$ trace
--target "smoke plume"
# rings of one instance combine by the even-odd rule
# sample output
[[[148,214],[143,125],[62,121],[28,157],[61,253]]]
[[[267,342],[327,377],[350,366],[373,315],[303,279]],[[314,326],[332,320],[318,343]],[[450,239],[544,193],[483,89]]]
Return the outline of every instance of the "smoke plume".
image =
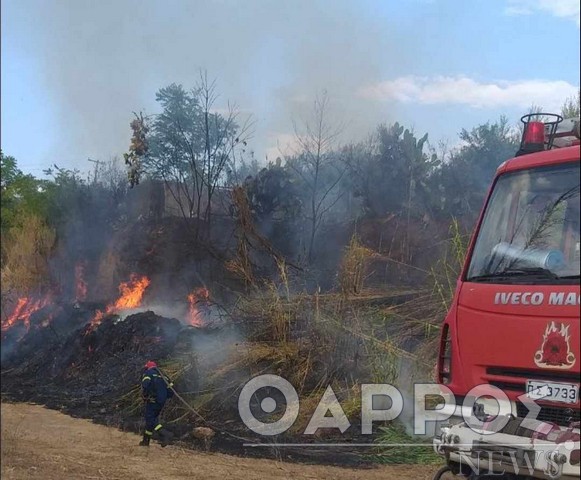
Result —
[[[386,73],[399,71],[395,26],[376,12],[345,0],[329,3],[317,1],[276,2],[261,0],[251,2],[209,1],[132,1],[53,1],[26,0],[3,5],[3,13],[11,15],[5,33],[23,56],[34,63],[37,79],[44,88],[42,102],[51,109],[55,137],[53,148],[42,161],[87,169],[86,157],[106,159],[127,149],[130,133],[128,124],[134,111],[156,112],[155,91],[173,82],[193,87],[202,68],[219,81],[220,102],[225,106],[228,99],[235,101],[243,113],[254,114],[255,134],[251,146],[259,159],[292,133],[292,118],[301,119],[311,107],[315,94],[326,88],[334,104],[333,117],[348,124],[349,140],[361,137],[381,121],[387,120],[386,106],[356,97],[357,87],[380,80]]]

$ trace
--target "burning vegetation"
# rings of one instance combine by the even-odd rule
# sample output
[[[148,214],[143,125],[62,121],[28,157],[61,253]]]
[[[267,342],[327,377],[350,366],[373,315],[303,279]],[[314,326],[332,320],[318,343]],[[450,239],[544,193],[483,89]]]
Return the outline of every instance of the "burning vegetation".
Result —
[[[13,311],[5,320],[2,320],[2,326],[1,328],[2,332],[6,332],[12,328],[19,326],[24,326],[26,333],[30,328],[30,316],[50,303],[50,297],[44,297],[36,300],[29,297],[24,297],[18,299]]]
[[[206,287],[196,289],[188,295],[189,308],[188,313],[188,320],[191,326],[201,327],[204,323],[203,318],[203,314],[200,309],[201,306],[209,306],[210,293]]]
[[[168,409],[167,418],[183,440],[208,448],[208,444],[196,436],[192,426],[223,432],[212,443],[213,448],[240,449],[240,438],[247,438],[248,432],[240,423],[237,412],[237,400],[240,384],[259,371],[278,373],[298,385],[307,402],[317,403],[320,393],[319,381],[344,382],[346,378],[398,375],[393,369],[382,371],[381,366],[361,361],[362,355],[396,359],[400,350],[389,338],[398,331],[395,326],[381,335],[374,335],[359,323],[364,316],[378,321],[396,305],[414,297],[412,292],[401,291],[381,292],[365,284],[380,256],[364,250],[355,238],[344,253],[341,286],[354,281],[357,288],[341,289],[334,293],[309,295],[294,291],[289,267],[277,262],[278,279],[254,284],[227,309],[218,306],[207,286],[190,288],[179,297],[180,308],[173,309],[177,318],[159,315],[155,310],[168,309],[154,296],[161,294],[155,276],[133,273],[117,287],[118,295],[109,302],[93,303],[79,300],[75,287],[75,302],[46,297],[43,301],[18,303],[3,325],[2,389],[11,398],[62,406],[68,411],[108,422],[114,421],[124,428],[139,429],[141,420],[141,399],[137,383],[144,359],[154,358],[172,379],[186,401],[205,418],[203,422],[186,407],[174,401]],[[335,389],[343,402],[355,402],[358,394],[349,384]],[[291,440],[307,423],[307,411],[287,437]],[[19,323],[28,328],[15,336],[11,334]],[[73,278],[77,287],[81,276],[77,266]],[[94,291],[87,281],[86,292]],[[39,371],[45,377],[39,385]]]
[[[80,260],[75,266],[75,298],[77,302],[81,302],[86,300],[87,296],[87,292],[88,286],[85,278],[86,262]]]
[[[141,307],[144,294],[151,282],[146,276],[139,276],[136,274],[131,274],[130,280],[126,282],[122,282],[119,286],[119,297],[115,302],[108,305],[104,311],[98,310],[91,322],[92,327],[100,324],[105,316],[119,313],[125,310],[129,310]]]
[[[132,123],[133,137],[127,160],[132,188],[127,185],[127,173],[115,163],[98,163],[91,182],[77,172],[55,167],[44,181],[21,173],[12,158],[2,155],[2,195],[14,216],[2,217],[2,393],[9,398],[37,401],[131,429],[139,429],[142,403],[137,384],[144,360],[156,360],[204,423],[186,407],[173,402],[166,418],[184,440],[193,442],[192,425],[222,432],[213,443],[242,449],[240,439],[247,435],[236,411],[240,385],[258,373],[280,374],[291,382],[307,405],[317,405],[324,385],[332,385],[352,422],[357,424],[362,382],[398,383],[404,390],[414,380],[431,379],[440,324],[453,292],[471,227],[485,195],[487,181],[498,165],[517,150],[513,129],[503,120],[462,132],[463,145],[449,154],[432,151],[426,139],[397,124],[380,126],[368,142],[339,147],[326,111],[327,99],[317,101],[313,121],[297,128],[298,150],[261,167],[248,155],[248,134],[237,112],[217,113],[215,84],[203,78],[197,88],[189,92],[176,84],[160,90],[158,97],[163,113],[151,121],[141,115]],[[539,360],[551,364],[563,361],[564,348],[552,334]],[[288,439],[306,426],[308,412],[301,413]]]
[[[85,334],[95,331],[100,324],[107,318],[119,318],[123,315],[127,316],[136,311],[143,310],[144,304],[144,297],[152,282],[147,276],[132,273],[127,281],[121,282],[118,287],[119,297],[100,308],[98,303],[86,303],[88,284],[84,279],[86,264],[81,262],[76,264],[74,272],[75,290],[75,302],[66,305],[84,313],[76,327],[85,329]],[[2,319],[1,328],[3,341],[7,339],[15,339],[19,342],[30,332],[32,323],[37,328],[46,328],[51,327],[55,316],[55,310],[62,310],[63,300],[52,293],[41,297],[24,297],[18,298],[11,312]],[[187,306],[184,305],[181,321],[183,325],[201,327],[206,323],[204,317],[210,306],[210,294],[208,289],[200,286],[187,295]],[[86,316],[91,312],[91,318],[87,321]],[[32,317],[36,317],[36,322],[31,322]],[[92,346],[87,351],[92,352]]]

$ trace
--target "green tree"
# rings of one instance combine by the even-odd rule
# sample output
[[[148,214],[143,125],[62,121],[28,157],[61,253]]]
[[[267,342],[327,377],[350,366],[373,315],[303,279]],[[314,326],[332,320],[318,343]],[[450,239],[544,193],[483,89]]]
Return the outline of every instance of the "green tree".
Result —
[[[396,123],[390,126],[382,125],[378,127],[376,134],[367,144],[362,144],[352,150],[349,160],[350,176],[355,195],[362,199],[364,212],[367,216],[379,218],[391,214],[399,214],[406,212],[408,216],[415,212],[429,210],[431,200],[428,193],[428,179],[440,164],[436,156],[425,152],[428,134],[418,139],[411,131]]]
[[[40,180],[29,174],[25,174],[18,168],[16,159],[11,156],[7,156],[0,152],[1,198],[1,228],[2,234],[7,233],[11,228],[22,224],[24,217],[28,215],[36,215],[43,219],[47,219],[50,209],[49,195],[48,191],[50,187],[49,182],[45,180]]]
[[[561,115],[565,118],[580,118],[581,96],[581,89],[579,89],[577,94],[567,99],[564,103],[561,109]]]
[[[247,193],[253,213],[260,223],[268,223],[272,221],[277,221],[292,225],[300,218],[303,206],[302,182],[290,167],[282,165],[282,161],[279,157],[275,163],[271,162],[255,176],[247,179],[246,184]]]
[[[2,266],[1,274],[3,295],[8,292],[16,292],[20,294],[27,294],[49,286],[50,278],[48,274],[50,257],[55,241],[55,231],[49,223],[51,207],[51,183],[47,180],[40,180],[29,174],[25,174],[18,168],[16,159],[0,152],[1,180],[1,224],[2,248],[1,252]]]
[[[305,194],[304,183],[288,165],[283,165],[279,157],[275,162],[269,162],[268,166],[259,171],[257,175],[247,178],[244,184],[255,224],[257,229],[266,237],[276,250],[288,256],[296,255],[300,249],[304,203],[306,199]]]
[[[435,194],[439,194],[439,209],[442,214],[456,216],[468,215],[475,219],[480,210],[488,188],[497,168],[506,160],[514,156],[518,148],[519,142],[518,134],[510,126],[507,118],[502,117],[496,122],[492,123],[488,122],[469,130],[463,129],[459,135],[463,143],[459,148],[452,150],[449,156],[433,179]]]
[[[226,179],[227,168],[231,161],[235,148],[247,146],[250,125],[249,120],[239,124],[239,112],[235,105],[229,103],[226,113],[217,113],[215,104],[218,97],[215,81],[209,81],[206,74],[201,74],[198,84],[191,90],[187,91],[181,85],[173,84],[158,91],[156,98],[162,109],[161,114],[155,115],[150,127],[147,142],[149,151],[142,160],[143,169],[152,177],[162,179],[185,218],[198,217],[210,222],[213,196],[216,190]]]

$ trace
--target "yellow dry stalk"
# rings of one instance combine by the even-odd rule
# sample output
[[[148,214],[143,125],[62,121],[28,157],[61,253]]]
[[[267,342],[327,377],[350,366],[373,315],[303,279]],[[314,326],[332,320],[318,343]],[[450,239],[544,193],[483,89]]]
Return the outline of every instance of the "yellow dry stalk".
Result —
[[[40,291],[49,286],[49,259],[56,241],[56,233],[42,218],[31,213],[25,217],[20,225],[12,228],[6,238],[3,239],[3,260],[1,276],[3,291],[15,291],[22,295],[26,295]]]
[[[225,268],[236,276],[243,280],[247,285],[252,285],[254,282],[251,266],[246,257],[244,256],[229,260],[225,262]]]
[[[281,282],[285,289],[287,301],[290,301],[290,291],[289,284],[287,267],[285,262],[283,258],[279,258],[275,258],[275,259],[281,280]]]
[[[339,272],[339,282],[343,295],[347,295],[360,294],[364,288],[365,271],[369,261],[375,253],[372,250],[362,245],[357,234],[353,234],[349,244],[345,250],[342,260]]]
[[[123,410],[130,414],[134,414],[139,412],[143,407],[143,400],[141,394],[141,388],[138,384],[132,388],[125,394],[119,398],[117,403],[123,408]]]
[[[449,248],[444,255],[430,271],[430,275],[432,282],[433,292],[439,300],[440,306],[437,310],[437,315],[441,315],[448,311],[455,291],[457,278],[463,265],[467,250],[469,236],[462,234],[459,223],[457,219],[453,219],[450,225],[449,230],[450,236],[448,242]]]
[[[294,371],[294,366],[298,363],[301,358],[299,347],[298,345],[290,342],[275,342],[271,343],[259,342],[246,342],[238,345],[229,362],[215,369],[210,377],[210,381],[213,382],[233,372],[240,370],[254,374],[258,371],[262,371],[265,368],[275,370],[289,369],[289,372]]]
[[[176,360],[160,361],[160,370],[173,382],[179,381],[183,374],[194,367],[192,362]],[[134,413],[140,410],[143,405],[143,400],[141,394],[141,387],[138,383],[118,399],[118,403],[124,407],[124,409],[130,413]]]
[[[292,311],[289,307],[289,304],[282,303],[277,286],[273,283],[269,284],[270,300],[268,311],[268,315],[272,328],[273,333],[272,337],[275,341],[282,342],[286,342],[289,336],[292,317]]]
[[[393,342],[389,340],[381,340],[376,338],[372,336],[359,331],[360,332],[355,331],[351,328],[337,322],[337,325],[341,328],[350,333],[354,336],[371,342],[386,352],[393,354],[400,357],[407,358],[413,360],[418,360],[418,357],[414,354],[407,351],[399,347]]]
[[[355,418],[360,415],[361,411],[361,389],[360,385],[353,385],[348,387],[343,390],[343,397],[341,401],[341,405],[345,414],[349,418]]]
[[[301,397],[299,415],[289,430],[289,433],[294,435],[298,434],[302,434],[305,430],[325,391],[324,389],[316,389]],[[316,433],[315,436],[319,436]]]
[[[237,254],[235,258],[226,262],[226,268],[231,272],[243,280],[247,286],[255,284],[254,275],[248,247],[249,243],[248,237],[254,230],[251,210],[246,192],[243,187],[235,187],[231,193],[232,200],[236,210],[238,229],[238,239]]]
[[[304,432],[311,419],[314,412],[321,401],[325,392],[328,387],[325,385],[320,385],[308,393],[301,397],[301,406],[299,414],[296,421],[288,431],[292,434],[300,434]],[[340,400],[341,407],[346,416],[350,419],[356,418],[360,415],[361,409],[361,397],[360,388],[356,386],[344,385],[340,385],[334,382],[331,386],[335,394]],[[318,438],[324,435],[324,431],[318,430],[314,435]]]
[[[292,382],[291,383],[296,386],[297,391],[301,394],[304,390],[306,381],[309,375],[312,371],[313,365],[311,355],[311,351],[309,350],[306,358],[302,358],[299,360],[299,364],[296,369],[295,369],[291,378]]]

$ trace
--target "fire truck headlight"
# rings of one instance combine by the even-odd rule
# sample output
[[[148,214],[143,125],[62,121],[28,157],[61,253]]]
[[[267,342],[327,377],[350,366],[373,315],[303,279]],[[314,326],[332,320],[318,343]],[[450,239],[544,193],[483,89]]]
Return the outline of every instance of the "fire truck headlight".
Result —
[[[442,427],[441,430],[441,435],[440,439],[443,445],[448,443],[448,438],[450,435],[450,428],[448,427]]]
[[[564,465],[567,461],[567,457],[563,454],[558,451],[554,451],[549,454],[549,459],[555,463],[559,465]]]

